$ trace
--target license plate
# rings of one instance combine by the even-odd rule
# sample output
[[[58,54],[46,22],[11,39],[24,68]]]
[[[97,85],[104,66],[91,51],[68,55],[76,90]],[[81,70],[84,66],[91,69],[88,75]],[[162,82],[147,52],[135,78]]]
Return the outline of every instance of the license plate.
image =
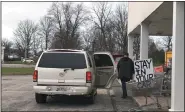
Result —
[[[70,89],[69,87],[60,87],[56,89],[58,90],[56,91],[66,91]]]

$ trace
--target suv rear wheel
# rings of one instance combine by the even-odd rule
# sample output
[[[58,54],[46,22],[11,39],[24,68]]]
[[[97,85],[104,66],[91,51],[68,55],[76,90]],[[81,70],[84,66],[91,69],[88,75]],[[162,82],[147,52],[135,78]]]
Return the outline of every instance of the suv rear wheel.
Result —
[[[41,94],[35,93],[35,98],[37,103],[46,103],[46,100],[47,96],[43,94]]]

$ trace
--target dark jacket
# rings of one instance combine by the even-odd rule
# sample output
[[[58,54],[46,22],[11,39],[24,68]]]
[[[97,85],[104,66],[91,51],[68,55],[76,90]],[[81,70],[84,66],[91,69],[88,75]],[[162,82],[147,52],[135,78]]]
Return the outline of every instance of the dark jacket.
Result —
[[[128,79],[132,79],[132,77],[134,73],[134,65],[133,61],[129,58],[127,57],[123,57],[123,59],[122,57],[118,63],[117,67],[118,71],[118,77],[119,79],[123,79],[124,77]]]

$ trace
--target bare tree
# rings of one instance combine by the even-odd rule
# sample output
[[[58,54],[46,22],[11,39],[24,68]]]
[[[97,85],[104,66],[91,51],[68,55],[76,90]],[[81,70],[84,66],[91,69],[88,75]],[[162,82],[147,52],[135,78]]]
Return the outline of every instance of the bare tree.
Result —
[[[166,36],[162,38],[162,43],[161,41],[162,46],[165,46],[163,47],[167,49],[167,51],[171,51],[172,49],[172,37],[170,36]]]
[[[115,20],[116,30],[118,34],[117,38],[116,39],[116,44],[118,44],[118,47],[122,49],[120,49],[121,51],[122,54],[125,50],[126,53],[127,49],[127,42],[128,44],[127,39],[127,19],[128,17],[127,6],[123,4],[121,4],[117,6],[115,13]]]
[[[33,39],[37,30],[38,27],[37,26],[33,21],[29,20],[23,20],[25,21],[20,21],[18,24],[18,26],[14,33],[16,44],[18,48],[23,48],[25,51],[25,55],[24,55],[26,59],[28,56],[28,54],[30,50],[31,44],[32,46]]]
[[[85,50],[90,51],[92,46],[92,42],[91,39],[92,41],[91,35],[87,33],[87,30],[86,32],[82,32],[82,36],[84,43],[83,41],[83,45],[82,45]]]
[[[12,49],[11,47],[13,46],[13,43],[9,40],[5,38],[3,38],[2,41],[2,46],[4,46],[5,47],[4,52],[5,57],[6,57],[11,53]]]
[[[91,28],[88,28],[84,31],[83,31],[81,35],[83,40],[83,47],[85,50],[94,52],[96,46],[97,47],[99,46],[95,44],[97,43],[95,42],[96,40],[96,36],[97,38],[96,32],[93,26],[89,27]]]
[[[39,32],[39,36],[44,40],[45,46],[46,51],[48,48],[48,44],[50,44],[53,30],[53,22],[52,18],[45,16],[40,19]]]
[[[93,19],[94,25],[95,23],[95,28],[100,30],[101,36],[100,34],[99,41],[102,47],[101,46],[101,50],[105,50],[109,49],[107,47],[106,37],[107,39],[106,34],[106,24],[107,26],[109,19],[110,21],[110,17],[112,13],[112,11],[111,6],[107,3],[109,2],[101,2],[94,4],[94,6],[92,10],[96,17],[95,18],[97,19]]]
[[[35,57],[36,56],[37,56],[39,51],[43,51],[43,45],[42,47],[43,43],[43,38],[36,34],[35,35],[32,41],[32,46],[31,44],[30,50],[32,50]]]
[[[17,49],[17,53],[20,57],[24,57],[25,56],[25,52],[24,43],[22,43],[17,39],[15,39],[15,48]]]
[[[111,6],[106,2],[102,2],[94,5],[93,9],[92,9],[95,16],[95,18],[93,18],[94,25],[94,29],[97,30],[98,30],[96,34],[100,34],[96,36],[98,41],[98,43],[100,46],[99,50],[107,50],[113,53],[115,52],[122,53],[125,51],[127,51],[127,8],[124,4],[118,5],[117,6],[115,12],[112,11]]]
[[[134,56],[135,54],[137,61],[139,59],[140,55],[140,36],[139,35],[135,35],[134,37],[133,48]],[[148,51],[149,57],[150,57],[155,54],[156,51],[158,51],[157,46],[153,39],[151,38],[149,38],[148,43]]]
[[[48,15],[51,16],[53,16],[53,20],[55,21],[53,21],[55,24],[55,34],[54,35],[55,39],[54,37],[52,40],[52,44],[51,47],[54,48],[55,48],[55,42],[58,42],[60,41],[60,46],[56,48],[63,48],[61,40],[62,41],[63,41],[62,38],[63,30],[62,17],[62,10],[59,3],[57,2],[53,2],[53,3],[50,10],[48,11]],[[55,38],[61,38],[59,41],[57,41],[59,40],[55,41],[56,39]]]
[[[106,45],[108,52],[109,50],[112,54],[113,53],[115,52],[116,44],[116,39],[118,36],[117,32],[116,31],[115,24],[113,20],[109,19],[107,23],[105,28],[106,34],[106,40],[105,38],[106,42],[107,47]]]
[[[13,44],[11,41],[5,38],[3,38],[2,41],[2,46],[4,46],[6,51],[7,48],[7,50],[11,48]]]
[[[80,4],[74,5],[70,2],[66,3],[61,2],[63,3],[54,2],[56,3],[53,3],[51,10],[49,11],[49,15],[52,15],[54,20],[57,25],[57,31],[55,34],[55,38],[59,38],[56,40],[60,40],[60,48],[76,48],[80,47],[81,41],[79,37],[80,37],[80,33],[79,29],[82,24],[86,21],[88,20],[87,12],[83,6],[83,4]]]
[[[155,55],[156,51],[158,51],[157,46],[153,39],[154,38],[149,37],[148,44],[148,56],[151,57],[153,56],[151,55]]]

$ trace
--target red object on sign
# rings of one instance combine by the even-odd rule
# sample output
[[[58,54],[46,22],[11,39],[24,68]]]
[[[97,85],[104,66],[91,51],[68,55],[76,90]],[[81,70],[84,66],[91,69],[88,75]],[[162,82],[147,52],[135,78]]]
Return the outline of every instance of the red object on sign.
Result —
[[[163,66],[156,66],[158,67],[154,67],[154,71],[157,72],[165,72],[163,70]]]

